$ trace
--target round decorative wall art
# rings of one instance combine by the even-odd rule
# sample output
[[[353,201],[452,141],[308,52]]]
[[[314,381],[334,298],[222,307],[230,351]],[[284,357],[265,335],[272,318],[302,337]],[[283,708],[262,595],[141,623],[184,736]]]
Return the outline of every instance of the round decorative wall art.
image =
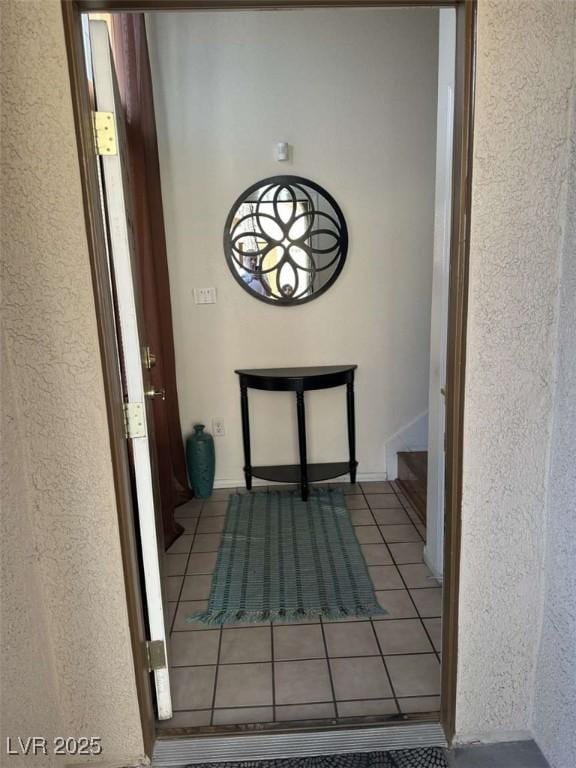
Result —
[[[342,212],[333,197],[315,182],[296,176],[285,175],[265,179],[250,186],[236,201],[227,218],[224,233],[224,249],[227,261],[234,277],[245,290],[261,301],[277,305],[292,305],[304,303],[320,296],[335,282],[345,263],[348,245],[347,227]]]

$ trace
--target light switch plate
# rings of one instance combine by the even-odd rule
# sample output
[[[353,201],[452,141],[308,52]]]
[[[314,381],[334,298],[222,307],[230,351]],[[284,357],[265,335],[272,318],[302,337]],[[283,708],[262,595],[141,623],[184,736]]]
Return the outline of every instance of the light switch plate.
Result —
[[[215,287],[207,287],[205,288],[194,288],[194,298],[195,304],[216,304],[216,291]]]

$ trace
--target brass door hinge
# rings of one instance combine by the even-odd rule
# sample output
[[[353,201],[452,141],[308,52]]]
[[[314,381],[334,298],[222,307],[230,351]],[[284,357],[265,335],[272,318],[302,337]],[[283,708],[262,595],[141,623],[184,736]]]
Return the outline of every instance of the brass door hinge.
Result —
[[[117,147],[116,126],[113,112],[94,111],[93,113],[93,121],[96,151],[97,155],[117,155]]]
[[[124,412],[125,434],[126,438],[137,438],[146,436],[146,429],[144,415],[144,408],[143,403],[137,402],[124,403]]]
[[[160,640],[156,640],[154,641],[146,641],[145,645],[147,670],[152,671],[166,668],[167,665],[164,641]]]

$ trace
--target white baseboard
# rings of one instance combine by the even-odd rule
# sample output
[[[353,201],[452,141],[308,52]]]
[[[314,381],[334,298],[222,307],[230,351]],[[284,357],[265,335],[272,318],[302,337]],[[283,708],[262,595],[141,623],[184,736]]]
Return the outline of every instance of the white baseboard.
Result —
[[[397,456],[398,452],[407,451],[423,451],[427,450],[428,440],[428,411],[427,409],[395,433],[386,440],[386,466],[388,478],[394,481],[398,476],[398,465]]]
[[[243,476],[238,476],[231,478],[215,478],[214,485],[214,489],[222,489],[245,486],[245,481]],[[368,482],[384,481],[388,479],[387,472],[374,472],[372,473],[357,473],[357,483]],[[273,485],[279,484],[254,478],[253,481],[253,487],[257,487]],[[323,483],[338,482],[345,482],[349,479],[349,475],[344,475],[339,478],[335,478],[328,481],[322,481]]]
[[[431,572],[435,580],[439,582],[441,586],[443,582],[443,572],[438,571],[428,556],[426,544],[423,549],[423,559],[425,564]]]
[[[384,481],[388,480],[388,474],[384,471],[385,472],[365,473],[358,473],[357,478],[357,482],[377,482]]]

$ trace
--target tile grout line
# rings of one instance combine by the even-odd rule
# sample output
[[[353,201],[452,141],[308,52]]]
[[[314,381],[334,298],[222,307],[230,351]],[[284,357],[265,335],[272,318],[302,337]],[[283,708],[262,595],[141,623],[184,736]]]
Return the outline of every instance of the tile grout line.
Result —
[[[360,655],[315,657],[305,657],[293,659],[280,659],[275,663],[284,664],[296,664],[302,662],[310,662],[328,660],[340,660],[377,658],[380,656],[419,656],[434,655],[432,651],[403,652],[384,654],[381,650],[379,644],[378,653],[373,653]],[[237,666],[246,666],[256,664],[265,664],[272,663],[268,660],[251,660],[249,661],[219,662],[218,667]],[[182,664],[171,667],[177,669],[192,668],[212,667],[217,666],[213,661],[212,663],[192,664]],[[273,706],[271,705],[256,705],[259,706]],[[371,622],[367,621],[362,623],[367,624]],[[279,704],[275,706],[287,706]],[[410,619],[414,621],[417,619]]]
[[[205,503],[203,499],[200,507],[192,535],[192,539],[186,560],[186,565],[185,567],[181,585],[178,596],[176,609],[169,630],[169,634],[171,636],[181,602],[181,596],[183,591],[186,578],[186,574],[196,535],[203,508]]]
[[[337,703],[334,683],[330,660],[331,660],[328,649],[323,621],[321,616],[320,618],[320,624],[322,639],[329,679],[332,696],[332,702],[334,709],[334,717],[339,718],[339,711]]]
[[[411,523],[416,530],[422,541],[426,544],[425,538],[418,529],[412,517],[412,513],[417,517],[418,523],[424,527],[426,527],[422,522],[413,508],[406,496],[402,493],[405,498],[407,503],[404,503],[400,494],[392,485],[395,495],[396,495],[401,506],[410,519]],[[406,506],[410,503],[410,507]]]
[[[219,631],[218,646],[214,677],[212,701],[210,709],[210,726],[214,725],[213,721],[214,719],[215,706],[218,682],[219,674],[222,643],[223,635],[223,627],[220,625]]]
[[[432,648],[432,652],[441,666],[441,661],[427,628],[425,625],[417,605],[413,598],[412,594],[398,565],[391,550],[390,551],[390,555],[402,581],[415,610],[418,618],[423,629]],[[399,500],[401,504],[400,498]]]
[[[330,659],[324,626],[324,623],[321,615],[319,616],[320,624],[320,628],[324,650],[325,658],[328,674],[331,692],[332,692],[332,698],[334,717],[338,720],[339,712],[336,697],[335,688],[331,665]]]
[[[332,658],[340,658],[336,656],[330,656],[328,652],[328,645],[326,642],[326,634],[324,628],[324,622],[322,618],[320,618],[320,624],[322,628],[322,638],[326,655],[326,661],[328,665],[328,673],[330,677],[330,685],[332,689],[332,696],[334,700],[334,712],[338,720],[342,719],[340,716],[340,710],[336,697],[336,693],[332,676],[332,666],[330,662]],[[362,485],[360,485],[360,494],[353,494],[356,496],[361,496],[373,520],[376,520],[366,497]],[[344,498],[344,504],[348,513],[348,517],[351,524],[352,522],[351,509],[349,509],[346,501],[347,494],[343,494]],[[381,543],[385,544],[384,538],[379,528],[377,526],[378,534],[381,539]],[[380,655],[388,678],[389,680],[388,672],[381,653]],[[390,682],[390,689],[394,696],[394,691]],[[369,658],[365,656],[355,658]],[[397,701],[395,702],[397,709],[398,707]],[[371,625],[372,623],[371,618],[369,620]],[[357,622],[361,624],[366,622]],[[350,657],[341,657],[344,658],[352,658]],[[368,569],[368,565],[366,562],[366,566]],[[339,622],[331,622],[336,624]],[[375,634],[373,626],[372,630]],[[361,546],[360,542],[357,543]],[[356,527],[353,524],[352,527]]]
[[[366,623],[370,620],[379,621],[406,621],[413,620],[418,617],[410,616],[408,617],[401,617],[386,619],[387,618],[377,619],[371,619],[371,617],[359,618],[355,620],[347,620],[346,624]],[[269,624],[264,624],[240,625],[242,624],[228,626],[227,629],[232,629],[248,630],[259,627],[265,627]],[[292,623],[288,622],[274,626],[284,626],[288,627],[303,626],[318,626],[320,621],[316,622],[302,622]],[[181,633],[190,631],[199,632],[214,631],[212,626],[208,626],[192,630],[172,630],[177,633]],[[338,620],[324,620],[324,625],[330,626],[334,624],[342,623]],[[406,591],[404,587],[391,590],[377,590],[380,591],[392,591],[401,592]],[[437,619],[442,617],[436,616],[424,617],[426,619]],[[299,659],[282,659],[281,661],[295,661]]]
[[[398,697],[394,686],[392,680],[384,654],[383,654],[379,639],[372,620],[370,620],[370,625],[377,644],[386,674],[392,695],[399,714],[403,714],[399,704]]]
[[[431,636],[424,622],[424,618],[440,618],[441,621],[443,616],[437,617],[422,617],[418,608],[413,600],[412,601],[416,609],[419,618],[430,643],[437,658],[440,664],[442,664],[439,653],[436,649],[435,645],[432,640]],[[399,493],[393,488],[395,493],[397,496],[400,503],[410,518],[413,525],[420,536],[424,545],[426,544],[426,540],[420,533],[414,522]],[[399,565],[393,557],[395,563],[403,581],[405,583],[404,578],[400,570]],[[407,587],[411,600],[412,596],[408,587]],[[419,524],[422,524],[421,520]],[[429,586],[424,588],[430,588]]]
[[[378,647],[384,668],[397,711],[398,714],[402,714],[396,693],[388,667],[380,643],[374,624],[374,623],[370,617],[370,624],[374,638]],[[376,520],[375,516],[366,496],[363,496],[373,519]],[[387,542],[383,540],[384,545],[389,553],[390,557],[392,558]]]
[[[369,495],[393,495],[397,499],[401,510],[409,517],[409,523],[380,523],[376,520],[375,511],[383,511],[397,509],[396,507],[379,509],[373,510],[367,498],[366,494],[362,489],[361,494],[364,498],[365,508],[358,508],[346,509],[350,513],[355,511],[370,510],[374,521],[374,525],[379,529],[379,532],[386,544],[391,543],[426,543],[409,514],[397,492],[393,489],[391,493],[385,494],[367,494]],[[414,528],[418,536],[418,541],[407,541],[387,542],[384,538],[379,528],[391,525],[406,525]],[[361,524],[353,527],[363,527]],[[391,489],[393,487],[390,482]]]
[[[351,703],[381,701],[394,701],[394,696],[386,697],[366,697],[355,699],[344,699],[339,703]],[[270,705],[258,705],[251,704],[247,705],[235,705],[215,708],[216,712],[223,710],[236,710],[257,709],[267,707]],[[278,705],[279,708],[286,707],[294,707],[324,704],[332,704],[332,700],[325,700],[323,701],[317,701],[300,704],[294,704]],[[399,701],[406,699],[429,699],[438,698],[438,694],[420,694],[416,696],[411,696],[399,697]],[[178,709],[177,712],[209,712],[210,708],[205,707],[198,708]],[[326,716],[319,718],[310,718],[313,719],[329,719],[333,720],[335,718]],[[348,717],[365,717],[361,715]],[[280,722],[291,722],[289,721],[277,721]]]
[[[411,602],[413,605],[420,623],[432,649],[432,653],[441,665],[441,661],[435,647],[430,635],[406,582],[392,551],[389,546],[387,541],[384,541],[394,565],[398,573]],[[400,714],[404,714],[401,710],[398,702],[398,698],[389,673],[387,664],[372,620],[370,621],[376,640],[382,656],[383,661],[395,699]],[[395,488],[391,485],[396,496],[404,511],[406,511],[399,496],[396,492]],[[366,502],[375,521],[374,511],[366,498]],[[430,653],[424,653],[422,654],[399,654],[402,655],[430,655]],[[420,533],[411,520],[411,523],[421,538]],[[397,654],[389,654],[392,656]]]
[[[416,523],[414,523],[414,522],[408,513],[405,507],[401,508],[407,513],[410,520],[410,524],[416,531],[419,537],[420,543],[421,541],[424,545],[426,543],[426,539],[425,538],[419,530]],[[421,521],[417,524],[422,525]]]
[[[415,602],[412,597],[410,589],[408,586],[400,569],[399,565],[406,565],[412,563],[404,563],[400,564],[397,562],[389,543],[385,541],[388,550],[393,563],[397,570],[404,586],[416,611],[418,618],[422,624],[425,632],[434,652],[440,662],[438,654],[432,641],[419,610]],[[390,486],[393,490],[394,495],[398,498],[403,510],[407,513],[406,509],[402,502],[402,500],[392,484]],[[411,518],[411,524],[416,530],[422,540],[423,543],[425,543]],[[372,515],[376,520],[374,513],[367,500],[368,505]],[[413,589],[423,589],[429,587],[421,587]],[[413,563],[416,564],[425,564],[422,560],[422,563]],[[402,542],[389,542],[392,543],[404,543]],[[425,617],[428,618],[437,618],[435,617]],[[421,543],[421,542],[413,542],[416,543]]]
[[[219,625],[218,647],[217,652],[213,686],[212,701],[210,709],[210,726],[214,726],[214,716],[218,682],[219,678],[220,664],[223,635],[223,625]],[[222,538],[222,532],[219,533],[219,543]],[[202,511],[205,509],[203,504]],[[208,553],[198,553],[201,554],[210,554]],[[194,546],[194,541],[192,547]]]

